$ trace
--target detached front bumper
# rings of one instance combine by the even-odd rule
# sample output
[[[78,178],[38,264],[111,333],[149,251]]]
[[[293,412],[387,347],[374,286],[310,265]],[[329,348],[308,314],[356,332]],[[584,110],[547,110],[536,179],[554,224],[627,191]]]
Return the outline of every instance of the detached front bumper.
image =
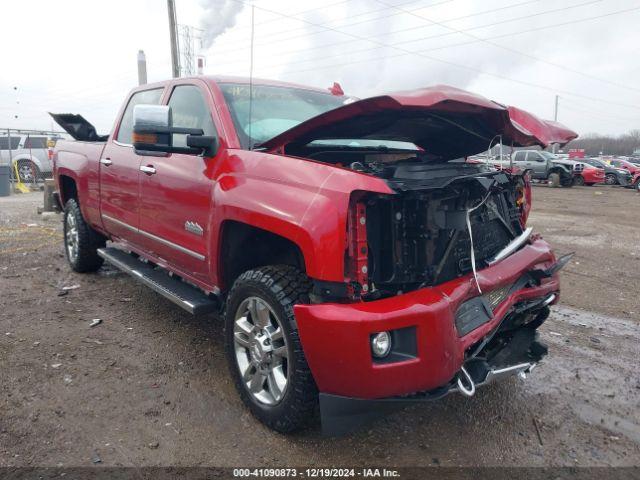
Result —
[[[560,281],[553,268],[556,259],[547,243],[539,238],[505,259],[478,272],[480,286],[486,297],[497,291],[504,292],[499,303],[492,309],[491,318],[461,336],[456,327],[456,317],[462,304],[480,295],[471,274],[443,284],[376,301],[347,304],[332,303],[295,306],[295,314],[304,352],[320,392],[327,395],[367,400],[382,399],[435,391],[446,394],[468,359],[466,352],[490,336],[508,314],[523,306],[557,302]],[[370,348],[370,335],[382,331],[403,331],[405,346],[402,354],[385,361],[374,361]],[[538,285],[531,286],[521,280],[529,274],[546,271],[552,274],[538,276]]]

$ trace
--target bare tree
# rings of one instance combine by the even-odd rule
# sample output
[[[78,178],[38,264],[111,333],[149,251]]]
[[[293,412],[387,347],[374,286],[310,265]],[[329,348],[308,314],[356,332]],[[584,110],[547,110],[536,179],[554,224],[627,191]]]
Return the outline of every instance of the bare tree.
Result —
[[[628,156],[640,150],[640,129],[635,129],[619,136],[610,136],[593,133],[587,134],[569,143],[564,149],[564,151],[573,148],[585,149],[585,153],[590,156],[597,155],[601,153],[607,155],[617,155]]]

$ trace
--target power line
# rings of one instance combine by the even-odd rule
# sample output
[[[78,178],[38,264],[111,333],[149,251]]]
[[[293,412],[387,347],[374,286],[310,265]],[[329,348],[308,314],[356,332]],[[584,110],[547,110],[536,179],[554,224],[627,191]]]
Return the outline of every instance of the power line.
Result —
[[[604,0],[589,0],[589,1],[573,5],[504,20],[472,27],[465,30],[470,31],[532,18],[538,16],[553,13],[557,13],[571,9],[593,4]],[[601,18],[605,16],[628,12],[629,11],[638,9],[638,7],[614,12],[610,14],[574,20],[566,22],[533,28],[516,32],[503,34],[491,37],[487,37],[487,39],[493,39],[522,34],[575,23]],[[439,34],[387,44],[389,48],[453,35],[457,32],[448,32]],[[344,41],[337,42],[284,53],[291,53],[302,52],[307,53],[312,50],[352,43],[353,39]],[[422,50],[419,52],[425,52],[458,46],[468,45],[476,42],[474,40],[465,42]],[[378,50],[379,46],[362,49],[349,51],[350,54]],[[316,61],[320,58],[317,57],[299,61],[301,63],[312,61]],[[359,37],[358,39],[369,41],[376,37]],[[342,55],[343,54],[320,57],[323,59]],[[398,33],[409,29],[395,31],[390,33]],[[340,31],[343,35],[352,36],[347,33]],[[429,26],[422,25],[418,28],[424,28]],[[324,27],[328,30],[332,30],[331,27]],[[396,57],[392,56],[388,58]]]
[[[312,12],[321,10],[325,11],[329,8],[342,4],[349,3],[354,0],[342,0],[326,5],[304,10],[291,14],[293,17],[306,14]],[[278,17],[274,18],[260,22],[256,22],[255,27],[262,25],[268,24],[282,20]],[[235,27],[235,30],[245,30],[252,27],[250,25]],[[419,0],[412,0],[410,1],[403,4],[415,3]]]
[[[555,24],[547,25],[505,34],[501,34],[485,38],[489,40],[527,33],[570,24],[601,18],[601,16],[597,16]],[[474,30],[508,22],[515,21],[549,13],[557,13],[561,11],[581,6],[585,6],[603,0],[591,0],[581,4],[552,10],[498,22],[472,27],[464,31]],[[337,57],[343,57],[341,53],[327,56],[310,58],[293,62],[282,63],[271,67],[287,66],[293,64],[312,62]],[[391,46],[395,46],[452,35],[450,32],[388,44]],[[476,43],[475,40],[441,46],[417,51],[423,53]],[[352,39],[345,42],[340,42],[333,44],[326,44],[319,47],[314,47],[307,49],[302,49],[291,52],[284,52],[282,54],[302,52],[308,53],[308,51],[346,43],[351,43]],[[350,54],[367,52],[380,49],[382,47],[377,46],[363,49],[350,50]],[[626,12],[626,9],[621,12]],[[391,56],[390,59],[396,56]]]
[[[350,27],[367,23],[381,19],[387,19],[394,16],[402,15],[402,12],[379,16],[354,22],[351,21],[355,18],[379,11],[390,10],[387,8],[351,15],[349,22],[343,25],[337,25],[337,27]],[[329,28],[321,24],[311,24],[323,30],[309,33],[310,32],[273,40],[269,42],[262,42],[262,45],[268,45],[300,38],[308,38],[322,33]],[[216,52],[217,55],[220,55],[236,53],[240,49],[247,49],[249,46],[239,46],[234,43],[234,48]],[[455,0],[444,0],[417,8],[415,10],[430,8],[454,1]],[[274,34],[266,35],[265,38],[273,37],[285,33],[289,33],[301,30],[306,30],[306,27],[300,27],[298,28],[289,30],[286,32],[279,32]],[[279,14],[284,17],[301,22],[308,23],[304,20],[288,14]],[[398,6],[415,3],[415,0],[402,3]],[[271,13],[273,12],[260,7],[256,7],[262,10]],[[241,3],[245,3],[238,0],[232,0]]]
[[[542,63],[597,81],[633,91],[640,92],[640,89],[628,86],[592,75],[563,65],[548,61],[527,53],[492,41],[475,35],[464,30],[460,30],[416,13],[408,11],[404,9],[390,5],[381,0],[375,0],[376,2],[401,11],[412,16],[425,20],[433,24],[467,36],[474,39],[477,42],[482,42],[495,47],[533,60],[537,62]]]
[[[369,38],[356,35],[330,27],[322,26],[328,30],[335,31],[344,35],[376,44],[382,47],[386,47],[394,49],[409,55],[414,55],[461,69],[472,71],[480,75],[484,75],[519,84],[532,87],[585,99],[617,105],[640,110],[640,107],[632,105],[624,104],[584,95],[564,90],[556,89],[552,87],[522,80],[515,79],[490,72],[487,72],[477,68],[430,56],[423,53],[404,49],[395,45],[389,45]],[[624,10],[601,15],[590,19],[601,18],[611,15],[640,9],[640,6]],[[289,15],[261,7],[255,7],[258,9],[286,17]],[[304,20],[299,20],[305,23],[318,26],[318,24]],[[232,0],[243,4],[247,3],[243,0]],[[350,65],[357,62],[352,61],[345,65]],[[288,72],[292,74],[297,72]],[[312,69],[317,71],[318,68]],[[319,68],[327,68],[328,66]]]
[[[443,22],[451,22],[492,13],[533,3],[539,2],[542,0],[527,0],[519,3],[487,10],[483,11],[443,20]],[[309,48],[291,50],[278,52],[283,55],[295,53],[306,52],[313,50],[352,43],[354,40],[347,40],[345,41],[335,42],[316,46]],[[428,28],[434,26],[421,24],[417,26],[404,28],[387,32],[387,35],[393,35],[397,33],[404,33],[411,30]],[[377,50],[379,47],[356,50],[351,50],[350,53],[357,53],[365,51]],[[220,65],[227,65],[246,61],[244,60],[235,60],[230,62],[224,62],[218,64]],[[303,61],[316,61],[317,57]],[[337,55],[332,55],[328,57],[322,57],[321,59],[339,56]],[[267,42],[260,45],[263,46],[274,42]],[[515,21],[521,19],[521,17],[512,20]],[[437,38],[437,35],[432,37],[426,38]],[[353,24],[347,26],[352,26]]]

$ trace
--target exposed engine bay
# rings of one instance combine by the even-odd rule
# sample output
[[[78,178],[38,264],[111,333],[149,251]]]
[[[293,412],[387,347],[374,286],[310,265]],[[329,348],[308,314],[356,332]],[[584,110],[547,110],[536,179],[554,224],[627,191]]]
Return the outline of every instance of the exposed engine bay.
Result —
[[[490,170],[481,164],[469,164],[462,162],[431,161],[419,152],[358,152],[339,152],[320,152],[312,157],[326,161],[338,157],[354,157],[349,168],[383,178],[398,195],[375,195],[366,197],[366,238],[368,246],[368,266],[369,298],[379,298],[443,283],[471,272],[486,267],[491,259],[514,239],[524,232],[519,205],[522,201],[524,181],[521,176]]]

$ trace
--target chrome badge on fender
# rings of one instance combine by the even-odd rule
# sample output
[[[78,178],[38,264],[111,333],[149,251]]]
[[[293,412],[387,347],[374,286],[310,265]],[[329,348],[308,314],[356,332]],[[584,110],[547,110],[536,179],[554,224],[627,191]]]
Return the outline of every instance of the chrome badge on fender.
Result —
[[[203,235],[203,229],[197,222],[187,221],[186,221],[184,225],[185,230],[191,233],[201,236]]]

